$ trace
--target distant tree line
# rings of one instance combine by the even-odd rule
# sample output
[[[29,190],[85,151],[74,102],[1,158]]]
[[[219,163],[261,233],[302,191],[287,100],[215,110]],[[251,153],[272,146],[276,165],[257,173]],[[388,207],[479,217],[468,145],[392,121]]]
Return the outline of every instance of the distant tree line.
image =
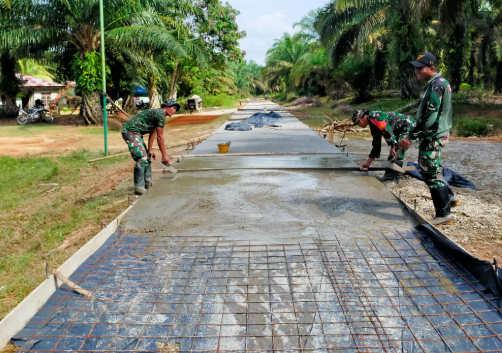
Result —
[[[502,1],[460,0],[417,1],[411,0],[332,0],[323,7],[310,13],[295,25],[300,31],[292,35],[286,33],[268,50],[265,67],[262,72],[262,79],[273,92],[296,92],[301,94],[336,95],[350,88],[354,93],[358,102],[368,100],[375,89],[399,89],[403,99],[418,98],[420,89],[409,61],[414,61],[419,53],[428,51],[435,54],[439,62],[439,69],[451,83],[453,91],[457,92],[462,87],[478,87],[502,94]]]

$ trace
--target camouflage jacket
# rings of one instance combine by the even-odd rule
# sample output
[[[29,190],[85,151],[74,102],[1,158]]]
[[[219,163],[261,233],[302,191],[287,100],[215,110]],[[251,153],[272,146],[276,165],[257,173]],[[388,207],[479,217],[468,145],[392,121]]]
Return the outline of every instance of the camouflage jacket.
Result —
[[[396,146],[400,140],[408,135],[409,131],[415,127],[415,120],[413,117],[393,112],[373,111],[369,113],[368,119],[371,133],[373,138],[372,145],[373,147],[369,156],[371,158],[379,158],[381,150],[382,135],[389,146]]]
[[[131,131],[139,133],[142,135],[146,134],[151,133],[158,127],[163,128],[165,123],[165,117],[163,109],[149,109],[136,114],[124,123],[124,131]]]
[[[436,73],[429,81],[426,85],[424,95],[417,112],[415,128],[410,131],[408,139],[413,140],[427,138],[441,137],[448,133],[452,125],[452,95],[451,88],[447,80],[442,77],[441,73]]]

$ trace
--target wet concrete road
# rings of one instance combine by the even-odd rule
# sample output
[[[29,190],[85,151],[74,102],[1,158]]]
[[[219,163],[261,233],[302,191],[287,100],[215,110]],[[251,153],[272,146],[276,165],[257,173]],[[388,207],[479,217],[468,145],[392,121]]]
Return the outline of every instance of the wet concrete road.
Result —
[[[217,133],[196,148],[193,154],[211,154],[217,152],[216,143],[232,140],[231,152],[298,152],[304,155],[234,156],[187,158],[177,167],[191,170],[215,168],[227,170],[167,174],[135,204],[116,233],[74,273],[71,279],[95,295],[89,300],[62,286],[16,338],[23,351],[40,352],[324,352],[502,352],[502,319],[498,300],[462,267],[437,248],[426,233],[413,229],[413,221],[387,189],[375,179],[359,172],[333,171],[332,167],[351,168],[355,164],[293,117],[286,117],[278,130],[257,129],[247,132],[228,132],[220,128]],[[238,112],[262,110],[264,103],[255,103]]]

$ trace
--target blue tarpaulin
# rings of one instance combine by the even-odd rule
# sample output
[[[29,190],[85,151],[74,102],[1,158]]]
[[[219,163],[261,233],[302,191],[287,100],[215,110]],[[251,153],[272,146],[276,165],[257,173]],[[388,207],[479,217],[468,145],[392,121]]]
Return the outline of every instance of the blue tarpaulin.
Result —
[[[137,96],[141,96],[148,95],[148,93],[146,87],[147,86],[140,87],[142,86],[134,86],[134,95]]]
[[[444,167],[442,172],[444,179],[450,184],[448,185],[464,188],[468,188],[472,189],[477,190],[477,187],[470,181],[463,176],[457,173],[450,169]],[[406,166],[414,166],[415,170],[411,171],[407,171],[406,174],[420,180],[424,180],[418,171],[418,164],[413,162],[409,162]]]

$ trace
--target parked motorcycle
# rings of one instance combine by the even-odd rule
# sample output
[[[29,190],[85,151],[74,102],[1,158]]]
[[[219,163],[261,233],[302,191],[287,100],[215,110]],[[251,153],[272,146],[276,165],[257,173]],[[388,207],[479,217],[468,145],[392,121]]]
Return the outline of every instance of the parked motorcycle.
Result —
[[[38,98],[35,102],[35,106],[31,109],[20,109],[17,119],[18,124],[24,125],[29,122],[35,122],[41,119],[47,122],[53,122],[54,118],[44,106],[43,101]]]
[[[150,109],[149,104],[144,102],[143,100],[139,100],[136,104],[136,105],[137,110],[146,110]]]

